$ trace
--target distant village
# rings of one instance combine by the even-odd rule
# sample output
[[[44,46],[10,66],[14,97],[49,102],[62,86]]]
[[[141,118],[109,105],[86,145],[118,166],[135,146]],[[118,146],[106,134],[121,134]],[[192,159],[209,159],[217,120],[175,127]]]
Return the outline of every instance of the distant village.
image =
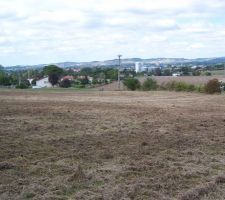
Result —
[[[182,76],[209,76],[214,75],[215,72],[220,73],[225,73],[224,68],[224,64],[208,65],[200,64],[202,65],[186,64],[166,64],[156,63],[152,64],[143,62],[136,62],[132,64],[124,63],[119,67],[118,65],[106,66],[85,67],[73,66],[59,67],[62,65],[49,65],[42,67],[36,68],[30,67],[22,68],[0,68],[0,86],[3,87],[28,88],[34,88],[32,89],[43,88],[60,87],[65,88],[72,87],[76,88],[99,87],[97,86],[108,84],[118,79],[118,74],[119,74],[121,81],[127,77],[155,76],[175,76],[173,77]]]

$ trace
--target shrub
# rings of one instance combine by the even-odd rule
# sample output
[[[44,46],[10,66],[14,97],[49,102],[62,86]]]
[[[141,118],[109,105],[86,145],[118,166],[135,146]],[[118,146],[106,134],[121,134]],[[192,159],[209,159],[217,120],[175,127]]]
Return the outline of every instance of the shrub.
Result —
[[[166,84],[164,83],[160,85],[160,88],[164,90],[177,91],[185,91],[189,92],[196,91],[197,89],[197,88],[194,84],[190,84],[183,82],[169,81],[171,82],[166,83]]]
[[[219,83],[218,79],[211,79],[213,80],[209,80],[207,84],[206,84],[204,88],[206,93],[210,94],[219,93],[221,92],[220,87],[220,81]]]
[[[60,83],[60,87],[64,88],[68,88],[71,87],[71,83],[70,80],[66,79],[62,80]]]
[[[188,87],[188,85],[186,83],[182,82],[176,82],[175,85],[175,90],[178,91],[187,91]]]
[[[189,84],[187,87],[187,91],[190,92],[192,92],[196,90],[196,86],[193,84]]]
[[[26,89],[30,87],[25,83],[22,82],[21,84],[17,85],[16,84],[16,89]]]
[[[142,88],[144,91],[155,90],[159,87],[158,86],[156,80],[155,80],[151,78],[147,78],[149,79],[145,80],[142,86]]]
[[[176,85],[176,81],[171,81],[165,84],[165,90],[175,90]]]
[[[196,91],[202,93],[206,90],[205,89],[203,85],[199,85],[196,87]]]
[[[205,76],[211,76],[212,75],[211,72],[207,71],[205,72]]]
[[[133,91],[139,89],[141,85],[138,79],[132,78],[128,78],[124,80],[123,83],[128,89]]]

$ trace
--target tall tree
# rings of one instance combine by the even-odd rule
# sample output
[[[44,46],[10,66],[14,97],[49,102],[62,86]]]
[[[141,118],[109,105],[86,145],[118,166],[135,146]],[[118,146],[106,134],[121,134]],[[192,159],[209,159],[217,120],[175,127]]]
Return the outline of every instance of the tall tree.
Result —
[[[49,79],[48,77],[50,83],[54,86],[58,84],[60,76],[58,74],[54,73],[50,73],[49,75]]]
[[[45,66],[43,70],[45,75],[48,75],[49,79],[49,81],[54,87],[57,83],[58,84],[60,77],[63,73],[63,69],[58,67],[59,66],[53,65],[48,65],[50,66]]]
[[[63,69],[55,65],[47,65],[49,66],[45,66],[43,69],[44,74],[49,76],[49,75],[54,73],[55,74],[59,75],[60,77],[63,73]]]

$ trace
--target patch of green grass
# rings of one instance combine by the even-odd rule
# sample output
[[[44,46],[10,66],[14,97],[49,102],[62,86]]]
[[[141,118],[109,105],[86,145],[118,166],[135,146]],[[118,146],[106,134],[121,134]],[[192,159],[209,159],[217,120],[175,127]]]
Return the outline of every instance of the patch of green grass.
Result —
[[[93,182],[92,185],[96,187],[100,187],[100,186],[104,185],[104,182],[99,180],[97,180]]]
[[[24,198],[27,199],[31,199],[36,195],[34,193],[30,192],[25,192],[23,195]]]
[[[218,144],[216,145],[209,145],[205,146],[205,152],[209,154],[210,155],[220,155],[224,153],[224,147],[220,146]]]
[[[81,190],[85,189],[86,187],[87,186],[83,183],[75,183],[77,184],[68,185],[70,186],[66,185],[62,186],[57,192],[57,196],[58,195],[70,196]]]

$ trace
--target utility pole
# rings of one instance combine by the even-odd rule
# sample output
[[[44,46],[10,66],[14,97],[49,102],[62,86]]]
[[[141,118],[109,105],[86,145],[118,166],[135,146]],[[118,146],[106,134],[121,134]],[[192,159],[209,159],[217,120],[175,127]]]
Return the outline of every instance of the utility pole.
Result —
[[[21,75],[19,71],[18,73],[18,77],[19,81],[18,79],[19,85],[21,85]]]
[[[118,88],[120,91],[120,73],[121,63],[121,59],[122,55],[118,55],[119,60],[118,73]]]

